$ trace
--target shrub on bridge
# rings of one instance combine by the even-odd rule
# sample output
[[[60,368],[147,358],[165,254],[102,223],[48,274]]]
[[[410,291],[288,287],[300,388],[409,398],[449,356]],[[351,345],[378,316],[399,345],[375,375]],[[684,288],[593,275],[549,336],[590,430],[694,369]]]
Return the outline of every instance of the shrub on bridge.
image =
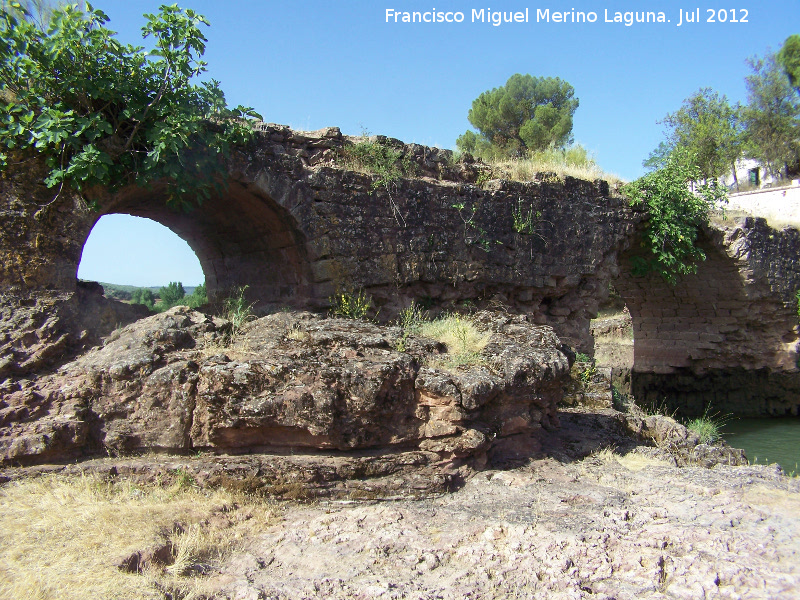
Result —
[[[0,5],[0,170],[34,151],[45,155],[50,171],[45,183],[60,190],[66,184],[80,192],[98,184],[112,190],[133,183],[144,185],[159,179],[167,183],[169,203],[181,204],[209,197],[220,185],[224,157],[232,145],[245,142],[253,132],[248,118],[261,118],[250,107],[228,108],[218,82],[213,80],[196,85],[192,81],[206,70],[203,60],[206,39],[199,28],[209,22],[200,14],[174,6],[162,6],[158,15],[146,14],[147,22],[142,29],[143,37],[154,39],[154,50],[119,43],[114,32],[105,27],[109,17],[88,5],[85,14],[75,4],[55,7],[47,24],[39,25],[16,1]]]
[[[705,260],[705,252],[695,244],[700,227],[708,222],[709,211],[719,202],[728,199],[725,190],[714,181],[707,184],[695,184],[703,178],[694,156],[688,152],[680,149],[673,152],[666,161],[664,167],[625,186],[622,190],[632,205],[642,205],[647,211],[648,217],[642,239],[645,255],[634,257],[632,266],[634,275],[641,276],[651,272],[658,273],[673,285],[680,275],[696,273],[698,261]]]

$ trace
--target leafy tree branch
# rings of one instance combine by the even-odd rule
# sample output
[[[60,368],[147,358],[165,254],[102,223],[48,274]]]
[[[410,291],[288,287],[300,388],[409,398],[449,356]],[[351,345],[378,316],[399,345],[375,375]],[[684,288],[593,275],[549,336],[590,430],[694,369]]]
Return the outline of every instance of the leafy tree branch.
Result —
[[[30,16],[27,7],[11,1],[0,8],[0,169],[32,150],[44,155],[50,171],[45,183],[51,187],[68,185],[81,192],[99,184],[113,191],[128,184],[146,185],[159,180],[167,184],[169,204],[185,205],[201,201],[219,188],[225,160],[233,145],[244,143],[252,136],[251,120],[261,117],[248,107],[229,108],[217,81],[192,82],[207,70],[202,58],[207,40],[199,29],[209,21],[191,9],[184,10],[175,5],[161,7],[159,14],[148,14],[141,34],[154,40],[154,50],[121,44],[105,25],[109,20],[105,13],[86,4],[86,13],[76,4],[54,8],[45,27]]]

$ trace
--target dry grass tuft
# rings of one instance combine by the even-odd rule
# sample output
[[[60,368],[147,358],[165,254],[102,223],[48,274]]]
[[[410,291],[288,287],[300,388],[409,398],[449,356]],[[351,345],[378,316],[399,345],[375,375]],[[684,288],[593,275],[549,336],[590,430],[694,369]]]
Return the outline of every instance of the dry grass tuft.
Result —
[[[616,453],[613,448],[604,448],[592,454],[592,457],[606,463],[612,462],[616,462],[630,471],[639,471],[645,468],[653,466],[669,466],[668,462],[652,457],[632,452],[622,455]]]
[[[566,176],[591,181],[598,179],[604,179],[611,185],[623,182],[622,178],[612,173],[605,172],[598,166],[591,161],[584,164],[572,164],[566,161],[557,153],[546,153],[542,155],[536,155],[530,158],[496,161],[489,162],[494,171],[500,171],[506,178],[518,181],[534,181],[538,173],[555,173],[561,180]]]
[[[291,340],[301,342],[305,341],[310,338],[310,336],[307,331],[303,330],[301,326],[296,323],[287,331],[286,337]]]
[[[481,353],[490,341],[491,334],[482,334],[469,318],[456,314],[451,314],[435,320],[420,323],[419,330],[421,335],[437,340],[447,346],[448,356],[442,360],[440,366],[451,368],[463,365],[483,364]]]
[[[276,520],[277,510],[266,501],[222,490],[206,491],[189,487],[185,478],[178,478],[171,487],[141,486],[126,481],[111,483],[94,476],[76,477],[45,476],[8,483],[0,489],[0,599],[143,599],[168,597],[187,598],[203,596],[207,583],[202,575],[239,547],[246,534],[268,526]],[[167,543],[173,548],[173,565],[152,566],[142,574],[129,573],[117,567],[121,560],[137,552]]]
[[[258,352],[252,350],[248,340],[244,339],[235,340],[230,342],[224,339],[218,338],[208,338],[196,347],[196,351],[202,360],[214,356],[225,355],[232,360],[246,361],[258,356]]]

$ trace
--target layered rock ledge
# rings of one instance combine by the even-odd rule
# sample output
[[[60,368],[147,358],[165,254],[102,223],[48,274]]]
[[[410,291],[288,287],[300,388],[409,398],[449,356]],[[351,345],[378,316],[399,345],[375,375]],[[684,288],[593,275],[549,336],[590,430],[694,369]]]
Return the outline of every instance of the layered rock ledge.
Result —
[[[481,461],[495,440],[523,436],[557,425],[556,407],[562,396],[562,380],[570,370],[569,354],[549,327],[533,325],[525,317],[478,312],[474,322],[491,337],[477,364],[451,366],[446,346],[433,340],[406,334],[399,328],[346,319],[331,319],[304,312],[275,313],[247,324],[230,344],[230,323],[183,306],[118,329],[102,344],[47,375],[31,380],[6,380],[0,402],[0,450],[3,463],[28,464],[106,453],[121,454],[151,450],[184,453],[207,449],[227,453],[310,451],[420,451],[433,453],[439,460],[473,458]]]

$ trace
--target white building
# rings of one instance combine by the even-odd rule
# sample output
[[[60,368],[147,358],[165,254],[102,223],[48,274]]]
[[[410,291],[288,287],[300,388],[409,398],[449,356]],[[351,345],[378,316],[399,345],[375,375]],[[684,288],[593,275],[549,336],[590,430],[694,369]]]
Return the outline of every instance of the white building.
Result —
[[[779,185],[791,185],[791,182],[771,175],[766,167],[754,159],[745,158],[737,161],[736,166],[736,179],[735,181],[732,173],[728,173],[721,178],[721,183],[727,187],[730,192],[742,191],[773,187]],[[738,179],[738,191],[737,185],[736,180]]]

